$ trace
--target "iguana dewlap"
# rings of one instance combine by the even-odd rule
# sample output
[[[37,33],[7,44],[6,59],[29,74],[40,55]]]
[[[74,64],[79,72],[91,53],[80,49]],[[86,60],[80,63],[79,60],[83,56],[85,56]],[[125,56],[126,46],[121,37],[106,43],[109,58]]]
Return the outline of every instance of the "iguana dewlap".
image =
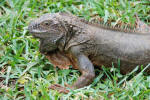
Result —
[[[61,69],[68,69],[71,64],[73,68],[76,69],[77,69],[77,63],[75,63],[75,62],[72,57],[72,60],[71,57],[69,58],[70,57],[58,51],[57,52],[50,54],[46,54],[46,58],[55,66],[53,67],[59,67]]]

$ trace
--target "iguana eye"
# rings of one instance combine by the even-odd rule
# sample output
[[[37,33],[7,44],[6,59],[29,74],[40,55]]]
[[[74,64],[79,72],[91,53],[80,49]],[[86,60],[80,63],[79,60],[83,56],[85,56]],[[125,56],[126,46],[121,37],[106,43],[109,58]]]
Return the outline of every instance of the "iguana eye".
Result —
[[[51,24],[48,22],[44,22],[44,26],[45,24],[47,26]]]

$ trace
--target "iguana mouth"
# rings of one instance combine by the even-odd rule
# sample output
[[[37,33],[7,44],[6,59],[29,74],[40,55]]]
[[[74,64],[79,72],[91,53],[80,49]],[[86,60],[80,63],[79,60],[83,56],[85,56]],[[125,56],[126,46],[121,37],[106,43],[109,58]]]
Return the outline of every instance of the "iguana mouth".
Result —
[[[38,33],[31,32],[31,34],[32,34],[34,38],[44,38],[49,35],[46,35],[46,32]],[[43,36],[44,33],[46,36]]]
[[[50,29],[52,30],[46,31],[42,30],[44,31],[33,30],[35,31],[30,31],[30,33],[34,36],[32,37],[44,39],[50,37],[54,35],[52,34],[59,34],[61,32],[58,30]],[[50,31],[50,32],[49,33],[49,31]]]

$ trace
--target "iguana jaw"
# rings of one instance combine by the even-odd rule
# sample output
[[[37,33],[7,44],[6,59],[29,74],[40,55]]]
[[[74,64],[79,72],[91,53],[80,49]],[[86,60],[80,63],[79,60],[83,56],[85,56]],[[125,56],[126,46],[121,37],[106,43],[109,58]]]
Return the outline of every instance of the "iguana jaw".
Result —
[[[54,40],[49,37],[45,38],[40,38],[40,52],[46,55],[48,54],[55,53],[53,52],[58,51],[58,47],[57,40]]]

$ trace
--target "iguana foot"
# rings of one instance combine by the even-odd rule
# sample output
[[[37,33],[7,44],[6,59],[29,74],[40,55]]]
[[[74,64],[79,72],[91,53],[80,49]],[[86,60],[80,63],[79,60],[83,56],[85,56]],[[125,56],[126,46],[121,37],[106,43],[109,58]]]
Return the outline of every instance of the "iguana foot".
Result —
[[[49,88],[55,90],[56,90],[60,93],[62,93],[66,94],[70,92],[69,90],[62,86],[58,84],[54,84],[49,87]]]

